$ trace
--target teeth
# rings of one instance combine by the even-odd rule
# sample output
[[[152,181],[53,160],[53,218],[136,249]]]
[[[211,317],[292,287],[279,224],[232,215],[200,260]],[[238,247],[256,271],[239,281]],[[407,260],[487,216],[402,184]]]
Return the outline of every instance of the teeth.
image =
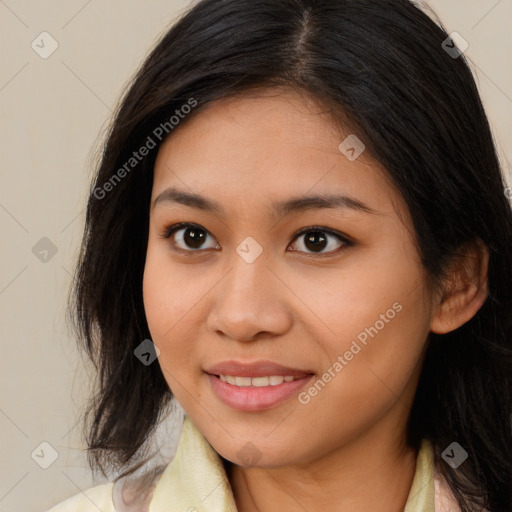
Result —
[[[235,384],[238,386],[250,386],[251,384],[251,378],[249,377],[244,377],[236,376],[235,379]]]
[[[251,385],[256,387],[260,387],[269,386],[270,384],[269,377],[263,376],[264,377],[260,377],[249,379]],[[237,379],[237,385],[238,383],[238,377]]]
[[[245,377],[225,375],[219,375],[221,381],[234,385],[241,387],[247,387],[251,386],[258,387],[273,386],[281,384],[284,382],[290,382],[296,378],[292,376],[279,376],[275,375],[271,376],[255,377],[253,378],[249,377]]]

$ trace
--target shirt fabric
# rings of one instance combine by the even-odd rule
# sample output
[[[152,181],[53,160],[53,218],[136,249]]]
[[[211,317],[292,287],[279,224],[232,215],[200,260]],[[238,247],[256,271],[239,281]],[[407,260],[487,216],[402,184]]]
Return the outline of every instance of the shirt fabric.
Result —
[[[142,483],[142,488],[136,487],[131,479],[122,479],[93,487],[75,495],[48,510],[47,512],[115,512],[237,512],[234,497],[221,458],[186,414],[176,454],[169,464],[160,467]],[[415,472],[404,512],[461,512],[446,483],[435,471],[433,463],[433,451],[430,441],[423,439],[418,453]]]

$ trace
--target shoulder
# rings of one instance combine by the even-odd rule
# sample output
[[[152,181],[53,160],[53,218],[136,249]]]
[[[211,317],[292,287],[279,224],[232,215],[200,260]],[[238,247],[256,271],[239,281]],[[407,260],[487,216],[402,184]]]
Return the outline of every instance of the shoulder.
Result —
[[[159,465],[152,468],[141,473],[129,475],[121,478],[114,483],[112,494],[113,505],[116,512],[148,512],[153,496],[153,492],[160,478],[167,465]]]
[[[113,482],[102,484],[80,492],[70,497],[45,512],[98,512],[99,509],[103,512],[115,512],[114,504],[112,498]]]
[[[448,484],[442,475],[436,471],[434,475],[435,501],[435,512],[460,512],[460,508]]]
[[[146,472],[120,478],[115,481],[102,484],[78,493],[63,501],[44,512],[98,512],[98,509],[102,512],[148,512],[153,491],[161,475],[165,469],[166,465],[159,465]]]

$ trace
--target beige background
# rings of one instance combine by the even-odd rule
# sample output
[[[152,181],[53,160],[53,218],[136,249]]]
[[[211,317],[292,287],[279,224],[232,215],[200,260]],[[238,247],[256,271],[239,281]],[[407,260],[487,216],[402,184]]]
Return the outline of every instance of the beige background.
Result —
[[[122,88],[157,38],[190,2],[173,0],[151,0],[146,2],[85,0],[49,1],[0,0],[0,46],[3,50],[0,72],[0,138],[2,145],[0,203],[0,221],[2,242],[0,276],[0,300],[2,343],[0,363],[0,511],[39,512],[100,481],[92,477],[83,454],[77,415],[83,406],[88,387],[84,366],[64,319],[65,304],[73,266],[81,237],[85,203],[95,146]],[[512,0],[434,0],[430,2],[449,30],[458,32],[470,43],[466,53],[473,62],[483,97],[506,169],[512,157],[512,74],[507,64],[512,48],[510,25]],[[45,60],[31,48],[32,41],[43,31],[48,31],[60,46]],[[43,442],[48,442],[58,453],[58,459],[47,469],[42,469],[30,455]],[[43,237],[48,237],[56,247],[57,253],[44,264],[33,254],[32,248]],[[159,438],[169,439],[166,430]]]

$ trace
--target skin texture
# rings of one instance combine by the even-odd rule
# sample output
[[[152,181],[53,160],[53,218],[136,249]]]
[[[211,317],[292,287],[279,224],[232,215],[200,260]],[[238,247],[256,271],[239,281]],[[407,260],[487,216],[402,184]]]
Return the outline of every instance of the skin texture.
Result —
[[[231,462],[229,476],[239,511],[368,510],[403,511],[415,470],[416,453],[405,443],[406,423],[418,381],[429,331],[448,332],[471,318],[485,300],[486,257],[478,252],[459,266],[448,295],[432,293],[413,238],[414,232],[406,204],[387,178],[383,168],[366,153],[350,162],[337,147],[351,132],[341,133],[326,109],[307,94],[287,89],[268,90],[218,101],[177,128],[159,149],[154,172],[149,236],[143,286],[145,310],[152,338],[161,351],[158,361],[173,394],[216,451]],[[320,377],[348,350],[363,330],[372,326],[397,303],[402,307],[361,349],[306,405],[295,397],[263,411],[237,411],[224,404],[214,394],[204,370],[214,364],[231,359],[246,361],[270,360],[291,367],[310,370]],[[279,218],[270,216],[270,203],[295,197],[334,192],[347,194],[377,211],[373,214],[349,209],[313,209]],[[153,200],[170,185],[218,201],[226,211],[224,216],[176,203],[161,202],[153,209]],[[354,242],[349,246],[326,232],[327,242],[317,250],[306,242],[307,233],[295,238],[297,231],[308,226],[319,226],[340,232]],[[187,244],[186,227],[163,239],[166,227],[179,222],[194,222],[208,234],[199,250]],[[250,235],[264,251],[249,264],[235,250]],[[250,441],[260,457],[245,468],[237,454]]]

